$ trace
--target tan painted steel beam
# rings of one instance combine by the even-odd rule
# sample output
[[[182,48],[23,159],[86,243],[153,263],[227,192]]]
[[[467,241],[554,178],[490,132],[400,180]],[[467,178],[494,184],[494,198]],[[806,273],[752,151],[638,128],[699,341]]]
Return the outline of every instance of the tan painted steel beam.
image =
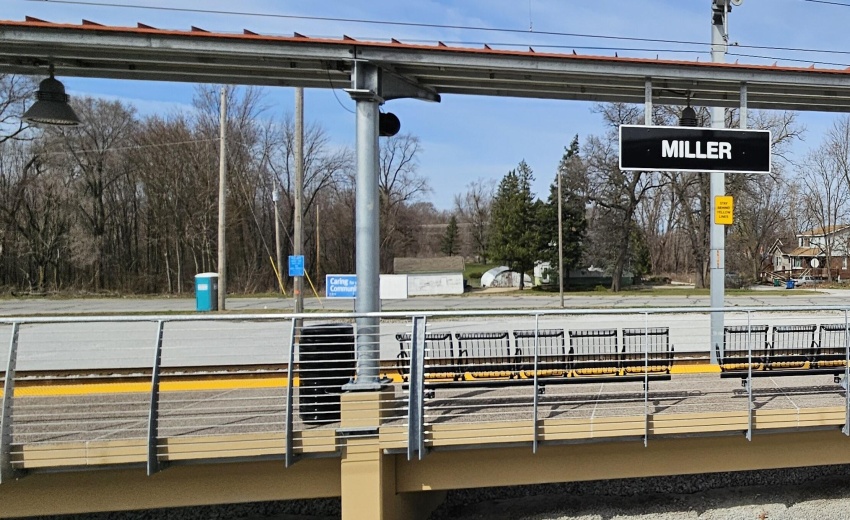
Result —
[[[513,448],[434,451],[421,461],[408,462],[404,457],[396,457],[397,491],[440,490],[624,478],[813,466],[850,463],[850,439],[836,429],[829,431],[757,435],[749,442],[741,435],[717,437],[697,437],[652,440],[646,448],[641,441],[546,446],[540,446],[535,456],[529,447]]]
[[[249,462],[229,464],[176,465],[151,477],[146,476],[144,468],[77,472],[35,473],[21,479],[0,486],[0,514],[3,518],[160,508],[310,498],[336,497],[340,495],[340,464],[337,458],[304,459],[292,468],[284,469],[282,461]]]

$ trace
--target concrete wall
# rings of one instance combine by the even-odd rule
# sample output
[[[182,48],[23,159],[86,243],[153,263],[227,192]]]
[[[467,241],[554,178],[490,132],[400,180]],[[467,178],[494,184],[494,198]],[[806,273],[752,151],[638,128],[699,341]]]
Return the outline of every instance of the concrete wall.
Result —
[[[441,273],[437,274],[408,274],[408,295],[413,296],[436,295],[456,295],[464,293],[463,277],[462,273]]]

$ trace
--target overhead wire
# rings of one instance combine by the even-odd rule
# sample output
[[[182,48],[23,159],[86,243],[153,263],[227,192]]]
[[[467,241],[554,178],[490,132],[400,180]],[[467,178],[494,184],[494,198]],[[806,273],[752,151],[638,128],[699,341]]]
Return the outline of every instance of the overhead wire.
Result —
[[[472,31],[500,33],[597,39],[680,45],[707,46],[707,42],[659,38],[636,37],[555,31],[546,31],[501,27],[494,27],[385,20],[301,15],[240,11],[169,7],[134,4],[121,4],[80,0],[24,0],[31,2],[64,4],[159,11],[269,18],[376,25]],[[733,47],[753,49],[850,55],[850,50],[760,45],[734,44]],[[821,0],[805,0],[803,1],[850,7],[850,4]],[[547,44],[533,42],[520,44],[543,47]],[[572,46],[564,45],[564,49]]]
[[[804,0],[804,1],[812,3],[817,3],[822,4],[833,5],[837,6],[850,7],[850,4],[835,1],[825,0]]]

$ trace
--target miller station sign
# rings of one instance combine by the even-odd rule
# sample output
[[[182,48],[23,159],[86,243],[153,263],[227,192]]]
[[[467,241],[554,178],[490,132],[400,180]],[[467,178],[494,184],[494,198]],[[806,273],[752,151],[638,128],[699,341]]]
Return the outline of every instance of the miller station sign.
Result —
[[[717,172],[736,173],[771,173],[771,135],[769,131],[680,127],[620,125],[620,170]]]

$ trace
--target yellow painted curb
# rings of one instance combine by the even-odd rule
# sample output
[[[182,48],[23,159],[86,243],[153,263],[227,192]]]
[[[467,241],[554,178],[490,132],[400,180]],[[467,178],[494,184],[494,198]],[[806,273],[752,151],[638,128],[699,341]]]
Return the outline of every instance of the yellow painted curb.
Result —
[[[674,365],[671,369],[671,374],[689,374],[712,373],[721,373],[720,365],[710,364],[688,364],[686,365]]]

